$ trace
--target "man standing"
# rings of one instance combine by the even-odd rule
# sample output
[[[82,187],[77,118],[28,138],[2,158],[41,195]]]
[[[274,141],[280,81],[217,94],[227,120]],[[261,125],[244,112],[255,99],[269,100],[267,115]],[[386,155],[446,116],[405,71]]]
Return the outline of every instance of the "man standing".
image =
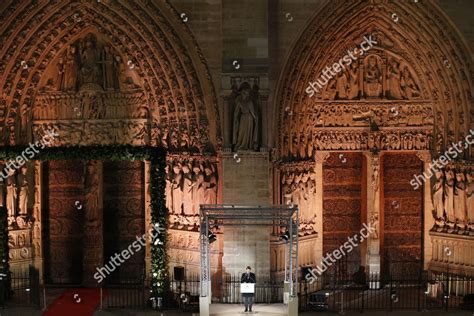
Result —
[[[246,269],[246,273],[243,273],[241,279],[241,283],[256,283],[256,278],[254,273],[251,273],[251,267],[247,265]],[[252,312],[252,306],[254,297],[254,293],[242,293],[243,298],[245,307],[245,312]]]

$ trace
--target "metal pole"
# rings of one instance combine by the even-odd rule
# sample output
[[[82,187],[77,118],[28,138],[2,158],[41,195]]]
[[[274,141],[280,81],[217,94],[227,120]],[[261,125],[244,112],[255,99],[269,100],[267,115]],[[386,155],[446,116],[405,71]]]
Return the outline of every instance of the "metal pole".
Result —
[[[103,288],[101,285],[100,290],[100,310],[104,309],[103,308]]]

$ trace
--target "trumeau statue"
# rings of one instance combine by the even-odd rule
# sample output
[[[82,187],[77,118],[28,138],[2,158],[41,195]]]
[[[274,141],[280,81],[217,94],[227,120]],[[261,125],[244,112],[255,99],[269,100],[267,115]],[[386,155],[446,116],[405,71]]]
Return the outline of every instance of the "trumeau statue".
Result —
[[[240,87],[240,93],[235,100],[235,108],[233,114],[233,130],[232,143],[234,146],[234,151],[241,150],[257,150],[259,145],[258,141],[259,137],[258,132],[259,128],[258,105],[258,94],[251,90],[250,85],[245,81]]]

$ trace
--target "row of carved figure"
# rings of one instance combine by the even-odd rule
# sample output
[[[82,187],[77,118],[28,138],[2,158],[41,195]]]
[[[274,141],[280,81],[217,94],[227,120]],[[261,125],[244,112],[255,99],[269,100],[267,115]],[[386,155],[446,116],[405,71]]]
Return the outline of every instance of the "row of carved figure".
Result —
[[[289,149],[288,136],[284,136],[284,152],[288,153],[290,157],[303,159],[314,157],[315,150],[365,150],[369,149],[388,150],[426,150],[431,147],[432,135],[428,132],[421,131],[417,132],[403,132],[399,131],[370,133],[357,131],[319,131],[313,133],[293,135],[291,147]]]
[[[465,229],[468,227],[474,230],[474,168],[454,168],[449,166],[442,170],[435,171],[435,182],[432,188],[432,195],[434,211],[433,214],[436,220],[436,225],[439,227],[447,226],[451,228],[456,227],[459,229]]]
[[[4,170],[2,165],[2,172],[0,178],[0,205],[7,207],[8,217],[24,216],[28,215],[28,201],[29,191],[27,175],[27,166],[22,166],[18,172],[13,169]]]
[[[391,101],[383,101],[383,104],[364,101],[360,101],[356,103],[343,102],[326,102],[308,103],[301,113],[297,113],[289,109],[285,112],[287,116],[292,118],[296,126],[304,127],[304,124],[300,125],[301,121],[308,121],[310,126],[333,127],[367,126],[367,122],[354,120],[354,116],[363,113],[369,112],[373,113],[374,119],[379,126],[420,126],[433,125],[434,121],[434,116],[431,104],[422,102],[406,104],[394,103]]]
[[[300,231],[309,234],[316,232],[316,217],[314,214],[316,187],[315,173],[311,170],[307,171],[299,170],[288,170],[282,173],[281,182],[281,188],[282,202],[285,204],[292,204],[298,206],[299,212]]]
[[[166,168],[166,205],[170,212],[170,221],[172,225],[176,224],[180,229],[184,226],[194,226],[198,224],[199,204],[215,204],[217,201],[217,169],[214,162],[195,159],[184,159],[178,158],[168,162]]]

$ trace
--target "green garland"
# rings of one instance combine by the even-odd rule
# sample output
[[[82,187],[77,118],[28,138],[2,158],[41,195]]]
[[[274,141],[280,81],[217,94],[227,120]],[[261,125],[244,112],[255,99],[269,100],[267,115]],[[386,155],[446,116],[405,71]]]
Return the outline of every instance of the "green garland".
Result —
[[[162,148],[154,147],[139,147],[127,145],[110,145],[106,146],[80,146],[58,147],[48,147],[40,150],[31,160],[38,160],[42,161],[53,160],[101,160],[105,161],[134,160],[146,160],[150,161],[151,201],[151,217],[152,225],[166,229],[157,234],[158,242],[151,241],[151,298],[155,299],[159,297],[163,297],[168,292],[169,288],[167,246],[167,234],[168,212],[166,208],[165,197],[165,179],[166,153]],[[14,160],[22,154],[28,147],[24,146],[0,147],[0,160]]]

